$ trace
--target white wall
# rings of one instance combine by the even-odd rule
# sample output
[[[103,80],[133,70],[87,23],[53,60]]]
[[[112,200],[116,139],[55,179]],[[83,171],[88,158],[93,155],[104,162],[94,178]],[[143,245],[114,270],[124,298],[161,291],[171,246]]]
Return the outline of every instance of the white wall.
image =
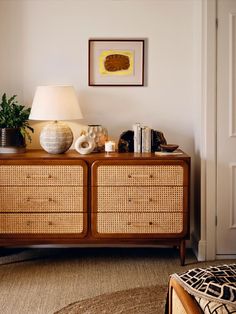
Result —
[[[176,143],[192,157],[194,169],[195,152],[199,145],[199,129],[200,87],[201,51],[200,42],[201,30],[199,26],[201,21],[201,0],[195,0],[27,0],[0,0],[0,33],[2,42],[0,54],[0,92],[18,93],[19,97],[25,104],[30,105],[37,85],[54,84],[72,84],[77,90],[80,103],[85,119],[79,122],[85,124],[102,124],[107,127],[110,135],[117,139],[122,131],[131,128],[133,123],[140,122],[153,128],[163,131],[169,143]],[[145,87],[88,87],[88,38],[145,38],[147,43],[145,68],[147,80]],[[34,123],[36,131],[31,147],[38,147],[38,125]],[[79,134],[81,127],[78,120],[72,124],[75,136]]]

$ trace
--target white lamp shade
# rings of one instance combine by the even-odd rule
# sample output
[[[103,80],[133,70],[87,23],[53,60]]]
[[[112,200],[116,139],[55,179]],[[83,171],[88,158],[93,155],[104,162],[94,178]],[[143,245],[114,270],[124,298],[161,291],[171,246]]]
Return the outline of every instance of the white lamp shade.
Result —
[[[33,101],[30,114],[29,119],[34,120],[70,120],[79,119],[83,118],[80,108],[75,90],[72,86],[61,86],[41,86],[37,87]]]

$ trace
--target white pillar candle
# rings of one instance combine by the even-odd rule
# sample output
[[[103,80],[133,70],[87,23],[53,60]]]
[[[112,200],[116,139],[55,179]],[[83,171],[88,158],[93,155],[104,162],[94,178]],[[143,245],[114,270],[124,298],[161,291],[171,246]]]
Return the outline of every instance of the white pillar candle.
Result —
[[[105,151],[108,152],[115,152],[115,142],[113,141],[106,141],[105,144]]]

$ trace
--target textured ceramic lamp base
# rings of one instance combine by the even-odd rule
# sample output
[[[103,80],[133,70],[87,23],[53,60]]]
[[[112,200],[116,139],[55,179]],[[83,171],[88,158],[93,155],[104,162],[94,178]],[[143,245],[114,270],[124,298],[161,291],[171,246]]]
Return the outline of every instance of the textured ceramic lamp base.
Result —
[[[70,147],[73,141],[73,134],[70,128],[65,124],[61,122],[55,121],[46,125],[42,130],[40,134],[40,143],[43,149],[49,153],[52,154],[60,154],[66,152]]]

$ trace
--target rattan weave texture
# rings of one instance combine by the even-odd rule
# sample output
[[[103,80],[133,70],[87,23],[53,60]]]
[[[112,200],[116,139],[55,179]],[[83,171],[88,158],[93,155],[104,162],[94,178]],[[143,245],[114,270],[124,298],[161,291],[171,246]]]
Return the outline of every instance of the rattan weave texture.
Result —
[[[144,212],[158,212],[163,211],[174,212],[178,211],[179,212],[183,211],[183,195],[184,191],[182,186],[162,186],[154,187],[156,186],[142,187],[132,186],[124,187],[121,186],[117,187],[106,187],[102,186],[98,187],[97,198],[97,211],[100,212]]]
[[[2,234],[6,233],[7,234],[16,233],[43,234],[50,233],[48,234],[59,233],[82,233],[83,229],[83,213],[76,213],[43,214],[24,214],[0,214],[0,229]]]
[[[181,213],[124,213],[97,213],[98,229],[98,233],[104,233],[102,234],[111,233],[109,234],[116,233],[126,234],[139,233],[148,233],[146,234],[155,233],[181,233],[183,229],[183,214]]]
[[[17,234],[26,233],[30,234],[79,233],[83,232],[83,167],[80,165],[2,165],[0,168],[0,234],[10,234],[15,233]]]
[[[62,185],[64,186],[69,185],[69,186],[73,185],[82,186],[83,184],[83,167],[79,165],[57,165],[53,166],[49,165],[1,165],[0,170],[0,186],[12,186],[16,185],[31,186],[38,186],[42,185],[45,186]]]
[[[132,186],[139,185],[137,186],[144,185],[150,186],[155,185],[183,185],[183,167],[179,165],[117,165],[113,166],[109,165],[100,165],[97,170],[98,174],[97,183],[98,186],[123,186],[130,185]]]
[[[13,186],[9,187],[0,187],[0,212],[26,212],[24,211],[33,212],[53,212],[62,211],[68,212],[72,211],[81,212],[83,211],[83,187],[63,186],[44,187],[40,186],[40,187],[35,186],[27,187],[18,187]]]
[[[100,165],[97,170],[97,217],[97,232],[103,234],[163,234],[178,234],[183,232],[184,206],[184,167],[180,165],[172,165],[166,164],[160,165]]]

